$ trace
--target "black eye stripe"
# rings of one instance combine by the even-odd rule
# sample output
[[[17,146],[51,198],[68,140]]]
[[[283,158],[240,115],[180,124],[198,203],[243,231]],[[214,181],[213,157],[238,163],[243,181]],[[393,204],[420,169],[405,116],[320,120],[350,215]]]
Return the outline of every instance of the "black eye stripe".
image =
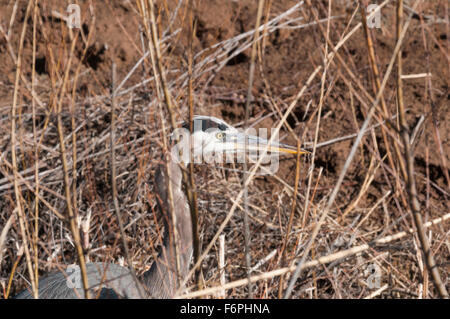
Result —
[[[216,129],[223,131],[225,131],[229,128],[227,126],[221,123],[218,123],[210,119],[196,119],[198,120],[194,120],[194,132],[199,130],[200,129],[204,132],[211,129],[211,128]],[[182,127],[188,130],[190,129],[189,124],[190,123],[184,123]]]

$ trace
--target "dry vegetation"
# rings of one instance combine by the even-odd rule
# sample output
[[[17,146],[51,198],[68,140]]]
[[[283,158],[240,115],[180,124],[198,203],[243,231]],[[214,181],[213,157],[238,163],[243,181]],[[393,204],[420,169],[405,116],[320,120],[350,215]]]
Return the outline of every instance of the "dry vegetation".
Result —
[[[167,151],[167,134],[172,128],[165,95],[154,75],[162,71],[174,105],[174,122],[188,120],[190,93],[193,98],[194,113],[218,116],[237,126],[244,125],[250,65],[255,63],[248,124],[257,127],[280,127],[281,141],[295,145],[299,140],[312,154],[297,161],[295,156],[284,157],[275,176],[252,176],[248,186],[248,232],[252,285],[247,283],[244,216],[243,189],[242,166],[196,164],[195,171],[201,252],[201,275],[203,288],[218,287],[189,296],[278,298],[284,295],[299,261],[303,265],[292,291],[292,298],[437,298],[450,289],[449,254],[450,141],[449,82],[450,76],[449,1],[404,1],[404,37],[400,36],[403,80],[399,75],[396,51],[398,19],[396,9],[398,1],[381,1],[381,28],[366,29],[357,1],[280,1],[264,0],[255,60],[251,54],[258,7],[257,1],[163,1],[154,1],[161,60],[152,54],[154,47],[151,37],[150,1],[73,1],[81,6],[81,28],[69,29],[62,17],[69,2],[52,0],[0,0],[0,298],[10,298],[39,276],[77,262],[82,257],[89,261],[124,263],[130,261],[138,276],[148,269],[159,246],[162,223],[156,207],[152,176],[162,153]],[[115,162],[118,202],[130,251],[126,259],[112,196],[110,155],[112,62],[117,65],[115,143]],[[436,287],[436,275],[429,272],[422,248],[424,239],[429,244],[442,285],[440,292]],[[221,273],[219,269],[219,229],[225,240],[225,292],[221,291]],[[183,294],[199,291],[192,275]],[[418,215],[423,219],[425,239],[417,232]],[[375,268],[379,273],[379,285],[369,285]],[[397,95],[400,82],[403,94]]]

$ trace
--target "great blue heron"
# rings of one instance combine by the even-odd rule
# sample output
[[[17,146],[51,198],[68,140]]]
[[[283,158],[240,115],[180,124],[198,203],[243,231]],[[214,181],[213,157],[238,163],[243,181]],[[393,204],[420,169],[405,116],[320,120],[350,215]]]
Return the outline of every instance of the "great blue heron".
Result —
[[[180,278],[184,278],[188,272],[193,249],[192,238],[192,225],[190,212],[187,201],[182,189],[182,172],[173,155],[177,156],[178,152],[172,152],[172,156],[168,156],[168,172],[165,165],[161,164],[157,167],[154,180],[159,209],[164,217],[165,229],[162,249],[150,268],[139,281],[135,281],[129,269],[115,264],[96,262],[86,264],[88,282],[90,287],[91,295],[103,298],[169,298],[173,297],[178,288],[176,262],[174,241],[171,237],[173,232],[168,231],[172,221],[168,196],[168,173],[171,179],[174,213],[176,217],[176,225],[179,236],[178,246],[179,260],[178,269]],[[174,148],[178,151],[187,147],[197,156],[200,152],[204,155],[214,152],[234,153],[244,150],[257,150],[262,151],[266,149],[273,153],[297,153],[294,148],[284,144],[272,143],[267,147],[269,140],[239,131],[236,128],[217,118],[209,116],[195,116],[193,125],[194,131],[191,139],[183,138]],[[73,285],[73,272],[56,272],[41,278],[38,286],[40,298],[54,298],[58,299],[79,298],[84,296],[82,285]],[[29,288],[17,294],[16,298],[34,298]],[[186,122],[183,126],[185,133],[189,126]]]

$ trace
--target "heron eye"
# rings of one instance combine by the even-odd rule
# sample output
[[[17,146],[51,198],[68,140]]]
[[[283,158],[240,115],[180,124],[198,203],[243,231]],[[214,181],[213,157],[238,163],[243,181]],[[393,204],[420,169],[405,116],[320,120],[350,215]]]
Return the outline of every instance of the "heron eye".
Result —
[[[216,133],[216,138],[220,140],[223,140],[225,136],[225,134],[221,132],[217,132],[219,133]]]

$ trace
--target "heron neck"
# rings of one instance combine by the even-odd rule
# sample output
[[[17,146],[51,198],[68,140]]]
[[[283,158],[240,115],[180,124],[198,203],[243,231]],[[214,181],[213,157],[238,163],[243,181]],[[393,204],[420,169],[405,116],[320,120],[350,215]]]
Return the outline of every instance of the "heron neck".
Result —
[[[167,171],[165,165],[159,165],[155,174],[155,189],[158,200],[158,206],[163,216],[165,228],[163,239],[163,246],[157,258],[153,263],[149,271],[144,274],[144,283],[149,289],[150,296],[156,298],[170,298],[174,296],[179,287],[179,283],[183,281],[189,270],[189,266],[193,251],[192,238],[192,224],[189,207],[181,185],[182,175],[181,169],[177,164],[170,161],[167,166]],[[169,203],[169,193],[168,195],[169,179],[169,175],[172,192],[173,206]],[[176,225],[177,235],[177,241],[174,237],[173,226]],[[173,222],[172,214],[176,221]],[[172,206],[174,214],[171,213]],[[177,245],[174,244],[178,241]]]

